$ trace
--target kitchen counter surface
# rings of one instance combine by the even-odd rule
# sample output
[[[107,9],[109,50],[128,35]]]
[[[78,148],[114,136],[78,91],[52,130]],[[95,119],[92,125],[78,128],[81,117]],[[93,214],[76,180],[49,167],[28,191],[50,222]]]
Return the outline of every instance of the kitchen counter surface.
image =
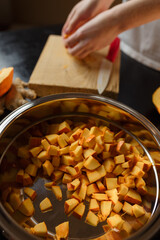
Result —
[[[12,66],[14,67],[14,77],[19,77],[23,80],[27,82],[32,72],[42,50],[47,39],[49,34],[60,34],[62,26],[58,26],[54,26],[34,28],[22,30],[16,30],[12,31],[0,32],[0,68]],[[131,107],[148,118],[156,127],[160,129],[160,116],[157,112],[152,102],[152,95],[156,88],[160,86],[160,72],[151,69],[146,67],[132,59],[122,53],[121,56],[120,81],[120,90],[118,100],[119,101]],[[160,230],[152,240],[160,239]],[[2,240],[6,239],[0,234],[0,239]],[[0,119],[1,120],[8,112],[4,112],[6,113]]]

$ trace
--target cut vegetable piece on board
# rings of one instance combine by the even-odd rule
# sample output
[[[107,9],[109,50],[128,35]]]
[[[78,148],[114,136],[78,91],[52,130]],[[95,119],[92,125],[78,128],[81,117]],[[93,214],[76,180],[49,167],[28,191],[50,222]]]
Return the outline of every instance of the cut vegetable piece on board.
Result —
[[[4,68],[0,70],[0,97],[4,95],[10,88],[12,84],[13,78],[13,74],[14,70],[13,67],[7,67],[9,68]]]

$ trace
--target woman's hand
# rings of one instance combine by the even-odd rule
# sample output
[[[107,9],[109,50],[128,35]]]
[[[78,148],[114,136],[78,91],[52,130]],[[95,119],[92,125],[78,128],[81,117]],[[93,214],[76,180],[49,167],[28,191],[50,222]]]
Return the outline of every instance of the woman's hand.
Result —
[[[106,11],[101,13],[77,29],[74,33],[64,40],[65,47],[68,48],[68,51],[70,54],[79,58],[83,58],[85,57],[92,52],[100,49],[110,44],[119,33],[120,33],[118,25],[118,21],[119,21],[116,16],[112,13],[112,10],[108,10]]]
[[[96,16],[98,14],[108,9],[111,4],[114,0],[82,0],[76,5],[75,6],[70,13],[62,30],[62,36],[65,37],[65,35],[69,35],[76,31],[76,29],[77,29],[89,20]]]

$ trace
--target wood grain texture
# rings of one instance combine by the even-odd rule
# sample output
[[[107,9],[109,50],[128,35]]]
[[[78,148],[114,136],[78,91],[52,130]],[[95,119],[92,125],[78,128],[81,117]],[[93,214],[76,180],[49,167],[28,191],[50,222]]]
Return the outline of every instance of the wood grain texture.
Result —
[[[93,53],[84,59],[80,60],[70,55],[64,47],[62,39],[60,36],[50,35],[47,41],[36,65],[33,71],[29,81],[29,87],[35,90],[38,96],[44,96],[56,93],[67,92],[82,92],[97,93],[97,79],[100,66],[102,59],[106,56],[108,51],[108,47],[100,51]],[[120,53],[113,65],[109,83],[103,95],[117,95],[119,91],[119,73],[120,57]]]

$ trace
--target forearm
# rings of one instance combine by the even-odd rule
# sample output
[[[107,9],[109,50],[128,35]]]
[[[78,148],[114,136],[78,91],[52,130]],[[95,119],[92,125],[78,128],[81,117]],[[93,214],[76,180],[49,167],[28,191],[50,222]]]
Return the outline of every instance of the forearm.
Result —
[[[114,7],[110,10],[113,15],[115,16],[117,23],[119,26],[119,32],[122,32],[132,28],[134,28],[160,18],[160,0],[132,0],[118,5]]]

